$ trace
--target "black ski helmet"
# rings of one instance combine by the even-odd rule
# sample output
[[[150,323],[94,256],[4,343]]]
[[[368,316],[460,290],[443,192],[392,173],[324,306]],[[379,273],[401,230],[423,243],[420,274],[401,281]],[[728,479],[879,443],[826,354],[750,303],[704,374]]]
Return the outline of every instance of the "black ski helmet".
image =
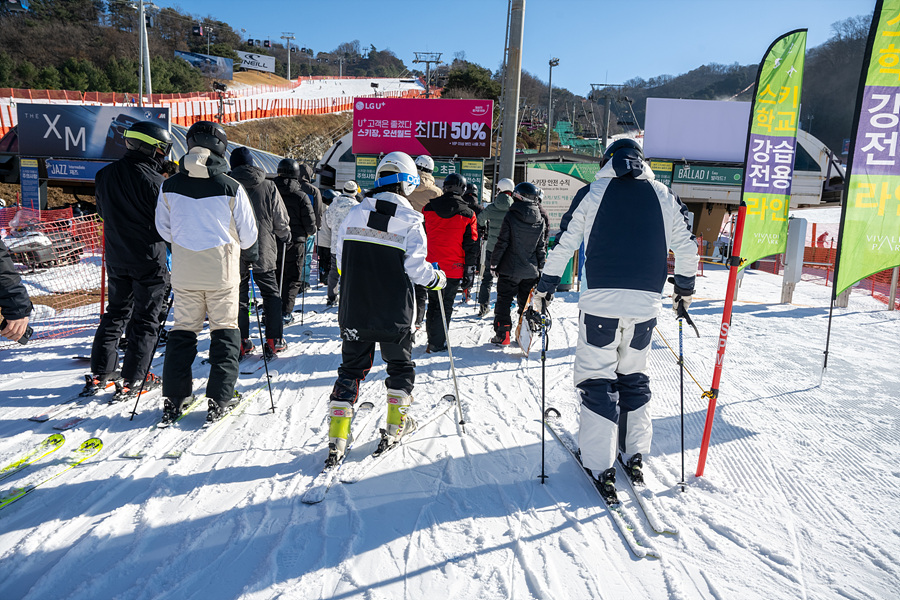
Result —
[[[323,203],[327,206],[331,204],[335,198],[339,195],[335,190],[331,189],[326,189],[321,192],[322,194],[322,199]]]
[[[637,155],[631,157],[643,160],[643,151],[641,146],[635,140],[628,138],[622,138],[612,143],[605,151],[603,157],[603,162],[604,166],[618,151],[627,150],[626,154]]]
[[[186,139],[188,150],[198,146],[208,149],[215,154],[224,158],[225,153],[227,146],[227,135],[223,127],[219,124],[208,121],[198,121],[189,128],[186,135]]]
[[[299,162],[291,158],[284,158],[279,163],[277,169],[277,175],[290,179],[295,179],[299,180],[300,176],[300,166]]]
[[[124,132],[125,144],[127,149],[137,151],[154,158],[159,152],[164,158],[171,149],[173,142],[172,136],[167,129],[152,121],[140,121],[133,124],[129,129]]]
[[[466,186],[466,192],[464,193],[468,194],[477,195],[477,186],[473,183],[468,183]]]
[[[541,190],[537,186],[530,182],[521,182],[515,186],[512,196],[515,200],[538,204],[541,196]]]
[[[452,194],[462,196],[466,191],[467,182],[464,176],[456,173],[451,173],[444,179],[443,186],[443,190]]]

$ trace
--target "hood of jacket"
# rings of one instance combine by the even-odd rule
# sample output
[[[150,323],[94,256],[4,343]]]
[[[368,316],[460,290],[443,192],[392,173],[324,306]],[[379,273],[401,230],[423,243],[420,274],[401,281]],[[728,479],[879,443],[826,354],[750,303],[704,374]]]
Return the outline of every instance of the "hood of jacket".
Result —
[[[450,218],[458,214],[469,217],[473,216],[473,210],[461,196],[450,193],[446,193],[433,199],[428,203],[431,208],[440,218]]]
[[[300,166],[300,181],[312,182],[314,175],[314,171],[311,166],[303,162]]]
[[[253,165],[244,164],[237,167],[231,171],[230,176],[247,187],[254,187],[261,184],[266,178],[265,172],[260,168]]]
[[[435,186],[435,181],[434,177],[432,173],[427,173],[423,171],[417,171],[420,178],[420,185],[426,185]]]
[[[507,192],[501,192],[493,199],[492,203],[498,208],[502,210],[508,210],[512,206],[513,202],[513,198],[511,194]]]
[[[193,178],[211,178],[228,172],[229,166],[225,159],[213,153],[207,148],[196,146],[183,156],[179,164],[179,171]]]
[[[510,213],[516,218],[526,223],[531,224],[536,223],[542,218],[538,206],[534,203],[518,201],[513,203],[509,210]]]
[[[612,160],[609,160],[596,174],[595,179],[597,180],[605,178],[610,179],[619,177],[616,172]],[[642,161],[642,172],[635,177],[635,179],[648,180],[655,180],[655,176],[653,172],[646,161]]]

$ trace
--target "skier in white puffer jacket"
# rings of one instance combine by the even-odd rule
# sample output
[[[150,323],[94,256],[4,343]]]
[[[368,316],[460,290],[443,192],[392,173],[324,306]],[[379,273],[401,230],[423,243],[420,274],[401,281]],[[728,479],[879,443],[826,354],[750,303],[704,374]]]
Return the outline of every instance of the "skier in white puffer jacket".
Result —
[[[324,233],[330,238],[331,253],[331,268],[329,272],[327,286],[327,306],[333,306],[337,299],[339,278],[337,261],[339,237],[337,233],[350,210],[359,203],[356,197],[358,190],[356,182],[351,180],[346,182],[342,189],[343,193],[334,199],[323,215],[323,223],[320,232],[320,240]]]

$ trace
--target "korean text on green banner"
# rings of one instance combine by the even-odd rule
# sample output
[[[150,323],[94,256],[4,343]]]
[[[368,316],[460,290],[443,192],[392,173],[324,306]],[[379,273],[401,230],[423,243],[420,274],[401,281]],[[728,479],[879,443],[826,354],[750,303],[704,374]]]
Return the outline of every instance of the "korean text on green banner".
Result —
[[[803,29],[789,32],[775,41],[766,54],[761,65],[748,135],[742,197],[747,206],[745,226],[741,251],[745,266],[761,258],[784,252],[786,247],[791,186],[797,142],[796,136],[800,105],[807,32]]]
[[[900,0],[883,0],[876,5],[865,57],[863,77],[857,99],[855,127],[849,158],[850,172],[845,195],[835,277],[834,293],[838,294],[867,276],[900,264],[900,163],[898,149],[898,131],[900,127]]]

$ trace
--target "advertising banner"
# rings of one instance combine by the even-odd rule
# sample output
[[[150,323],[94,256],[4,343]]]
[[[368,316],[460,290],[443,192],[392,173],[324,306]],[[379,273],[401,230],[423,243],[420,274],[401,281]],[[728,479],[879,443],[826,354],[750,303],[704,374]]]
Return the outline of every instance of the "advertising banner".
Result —
[[[46,166],[48,179],[54,179],[80,181],[94,181],[98,171],[110,163],[103,161],[84,161],[47,159]]]
[[[357,154],[376,154],[402,151],[414,156],[425,154],[433,156],[486,157],[490,155],[493,102],[488,100],[422,99],[392,98],[357,98],[354,104],[353,129],[353,151]]]
[[[64,158],[119,159],[125,154],[124,131],[139,121],[153,121],[165,128],[169,128],[169,108],[145,107],[124,107],[36,104],[21,103],[17,106],[19,153],[26,156]]]
[[[751,116],[750,129],[747,143],[742,198],[746,205],[746,217],[741,248],[745,266],[761,258],[784,252],[786,248],[791,187],[797,143],[796,138],[805,56],[807,30],[797,30],[784,35],[774,42],[761,63]]]
[[[271,56],[261,54],[236,51],[236,54],[240,57],[240,62],[239,66],[245,69],[249,69],[274,73],[275,71],[275,58]]]
[[[541,188],[544,194],[542,205],[547,211],[550,218],[549,227],[552,236],[559,230],[561,219],[569,208],[576,193],[588,183],[574,176],[553,170],[541,168],[535,168],[528,166],[526,176],[526,180]]]
[[[438,188],[442,187],[443,181],[446,176],[453,173],[458,173],[465,177],[468,183],[475,184],[478,194],[478,202],[483,202],[482,192],[484,160],[473,160],[451,161],[439,159],[434,159],[434,172],[435,184]],[[361,189],[371,189],[375,179],[375,173],[379,157],[372,155],[362,155],[356,157],[355,180]]]
[[[38,160],[34,159],[22,158],[20,161],[20,183],[22,196],[21,199],[21,205],[26,208],[40,210],[40,185]]]
[[[691,183],[709,185],[741,186],[743,172],[741,168],[713,166],[705,167],[700,167],[689,165],[675,165],[673,175],[670,162],[669,174],[670,181],[677,183]],[[668,185],[668,183],[657,176],[657,179]],[[655,175],[657,170],[651,165]],[[656,160],[652,163],[658,164]]]
[[[900,126],[900,51],[897,47],[900,34],[900,0],[885,0],[876,6],[863,65],[865,79],[860,82],[854,122],[855,128],[849,152],[849,165],[835,277],[834,293],[838,294],[865,277],[900,264],[900,161],[898,157],[898,130]]]
[[[174,54],[176,58],[180,58],[186,61],[199,70],[203,76],[211,78],[233,80],[233,59],[197,53],[179,51],[175,50]]]

